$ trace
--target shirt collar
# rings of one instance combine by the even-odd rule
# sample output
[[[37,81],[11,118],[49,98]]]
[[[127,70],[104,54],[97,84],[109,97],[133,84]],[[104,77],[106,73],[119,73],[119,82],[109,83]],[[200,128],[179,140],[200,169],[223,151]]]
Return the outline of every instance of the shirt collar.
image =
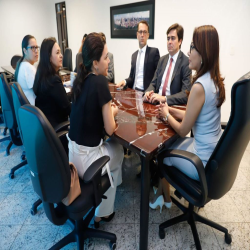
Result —
[[[139,49],[138,52],[141,50],[144,54],[147,48],[147,45],[146,45],[141,49]]]
[[[173,56],[172,57],[174,62],[176,62],[179,54],[180,52],[180,50],[178,50],[178,52]],[[171,56],[170,57],[171,59]]]

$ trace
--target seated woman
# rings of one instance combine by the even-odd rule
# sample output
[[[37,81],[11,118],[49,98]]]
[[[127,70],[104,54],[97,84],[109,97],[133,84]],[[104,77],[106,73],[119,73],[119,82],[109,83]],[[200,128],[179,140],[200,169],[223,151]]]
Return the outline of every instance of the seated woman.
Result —
[[[27,35],[23,38],[22,43],[22,57],[19,61],[16,68],[15,72],[14,81],[17,81],[20,85],[24,93],[29,101],[31,105],[35,105],[35,99],[36,97],[33,90],[34,81],[36,72],[36,68],[34,67],[34,63],[38,61],[38,54],[39,48],[36,41],[35,37],[30,35]]]
[[[115,104],[111,102],[112,98],[108,86],[108,82],[105,77],[108,72],[108,66],[109,62],[107,46],[101,36],[96,33],[92,33],[87,36],[82,49],[83,64],[81,64],[80,70],[73,84],[72,93],[72,109],[70,119],[70,130],[68,135],[69,145],[69,161],[74,163],[78,171],[79,177],[83,178],[84,173],[93,162],[104,155],[110,156],[110,160],[103,169],[102,173],[107,172],[112,186],[106,192],[107,199],[103,199],[100,205],[96,208],[95,215],[95,227],[98,228],[100,220],[109,221],[114,217],[114,204],[116,192],[116,187],[122,183],[121,169],[123,158],[123,149],[121,145],[117,144],[113,138],[103,142],[104,136],[104,128],[108,135],[112,135],[116,128],[116,124],[114,118],[118,112],[118,108]]]
[[[43,40],[41,47],[40,57],[40,61],[37,70],[33,89],[37,97],[36,98],[35,105],[42,110],[45,115],[53,127],[57,126],[58,124],[68,120],[71,110],[71,104],[69,101],[61,79],[58,73],[60,68],[62,67],[62,56],[60,48],[57,43],[55,38],[49,38]]]
[[[159,112],[158,115],[165,120],[167,120],[173,129],[183,138],[179,138],[171,147],[173,149],[179,149],[194,153],[201,159],[205,167],[222,133],[221,126],[221,106],[225,99],[224,79],[221,77],[219,65],[219,39],[217,31],[212,25],[205,25],[195,29],[193,35],[193,40],[190,46],[190,52],[188,52],[189,60],[189,68],[197,73],[192,78],[192,87],[189,96],[186,111],[182,111],[168,106],[167,103],[158,105]],[[200,180],[196,169],[192,163],[184,159],[170,157],[164,159],[163,163],[168,166],[174,166],[189,177],[195,180]],[[162,207],[164,205],[169,208],[171,207],[171,201],[169,189],[169,183],[162,177],[154,202],[149,204],[151,208]],[[192,130],[195,138],[184,137]],[[182,120],[179,122],[175,119]]]

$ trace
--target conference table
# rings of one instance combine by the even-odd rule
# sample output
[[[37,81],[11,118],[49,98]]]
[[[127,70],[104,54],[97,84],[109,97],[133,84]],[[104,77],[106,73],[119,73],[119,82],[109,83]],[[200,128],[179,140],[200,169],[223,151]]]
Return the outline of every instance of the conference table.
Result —
[[[118,106],[119,111],[116,117],[117,128],[113,136],[116,138],[119,143],[133,152],[139,155],[141,160],[141,191],[140,214],[140,250],[146,250],[148,247],[148,232],[149,210],[149,198],[150,178],[149,163],[152,158],[157,155],[161,149],[170,147],[174,141],[176,141],[179,137],[169,124],[161,121],[160,119],[156,118],[157,110],[156,106],[142,101],[142,92],[136,91],[132,89],[121,90],[117,90],[117,86],[113,84],[109,84],[109,88],[112,96],[113,102]],[[177,108],[184,109],[184,107],[177,106]]]
[[[14,75],[15,73],[15,71],[12,66],[1,66],[2,69],[6,72],[11,75]]]

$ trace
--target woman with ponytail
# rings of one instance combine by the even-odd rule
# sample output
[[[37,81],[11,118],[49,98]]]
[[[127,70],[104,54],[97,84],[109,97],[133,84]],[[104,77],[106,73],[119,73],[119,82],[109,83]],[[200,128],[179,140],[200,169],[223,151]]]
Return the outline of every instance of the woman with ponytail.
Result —
[[[38,56],[39,48],[37,45],[36,39],[32,36],[31,35],[27,35],[23,38],[22,43],[22,57],[19,61],[16,68],[14,80],[18,82],[22,88],[23,91],[30,103],[30,104],[35,105],[35,99],[36,97],[33,91],[34,80],[36,72],[36,68],[34,67],[34,63],[38,61]]]
[[[114,204],[116,192],[116,187],[122,182],[121,173],[121,169],[123,158],[123,150],[122,146],[115,142],[113,138],[103,142],[104,138],[104,131],[111,136],[114,132],[116,128],[116,124],[114,118],[118,112],[117,106],[111,102],[112,98],[108,86],[108,82],[106,78],[108,71],[108,66],[109,62],[107,45],[100,35],[96,33],[92,33],[87,36],[82,49],[82,55],[83,63],[73,84],[72,95],[72,109],[70,119],[70,130],[68,135],[69,145],[69,161],[74,163],[78,171],[79,177],[83,178],[84,173],[93,162],[104,155],[110,156],[110,160],[103,169],[102,173],[108,173],[111,185],[105,194],[108,199],[103,199],[101,203],[97,208],[95,212],[95,227],[98,228],[100,221],[110,221],[114,216]]]
[[[189,58],[189,68],[195,71],[192,81],[192,87],[189,96],[186,111],[182,111],[170,107],[166,104],[160,104],[158,107],[159,111],[158,116],[167,121],[171,126],[182,138],[178,139],[171,147],[171,149],[178,149],[187,151],[196,154],[201,160],[205,167],[222,133],[221,126],[221,106],[225,99],[225,93],[224,80],[221,76],[219,64],[219,37],[216,29],[211,25],[205,25],[194,29],[193,37],[188,54]],[[198,172],[192,163],[184,159],[171,157],[163,159],[164,167],[173,166],[189,177],[195,180],[199,180]],[[169,185],[165,178],[162,178],[154,202],[150,203],[150,207],[154,209],[158,206],[162,206],[171,207],[171,200],[169,192]],[[192,130],[194,137],[184,137]]]
[[[40,57],[40,61],[37,70],[35,78],[34,87],[34,91],[37,97],[36,98],[35,105],[42,110],[45,115],[53,127],[57,126],[58,124],[68,120],[71,110],[71,104],[69,101],[61,79],[59,75],[59,70],[62,66],[62,61],[63,57],[59,46],[57,43],[55,38],[48,38],[43,40],[41,47]]]

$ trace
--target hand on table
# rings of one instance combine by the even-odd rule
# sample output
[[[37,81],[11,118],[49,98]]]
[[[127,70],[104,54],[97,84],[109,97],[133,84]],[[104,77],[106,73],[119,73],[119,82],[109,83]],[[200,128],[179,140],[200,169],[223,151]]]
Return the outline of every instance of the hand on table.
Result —
[[[158,113],[157,117],[162,119],[166,117],[169,112],[169,107],[167,103],[166,102],[164,103],[160,102],[159,106],[158,104],[157,107],[158,109]]]
[[[166,97],[164,96],[162,96],[156,93],[153,93],[150,97],[150,98],[149,102],[153,104],[155,103],[162,102],[162,103],[166,102]]]
[[[149,102],[150,100],[151,95],[154,94],[153,90],[146,92],[143,97],[143,101],[145,102]]]
[[[125,86],[126,84],[126,82],[124,80],[119,83],[115,85],[120,88]]]

